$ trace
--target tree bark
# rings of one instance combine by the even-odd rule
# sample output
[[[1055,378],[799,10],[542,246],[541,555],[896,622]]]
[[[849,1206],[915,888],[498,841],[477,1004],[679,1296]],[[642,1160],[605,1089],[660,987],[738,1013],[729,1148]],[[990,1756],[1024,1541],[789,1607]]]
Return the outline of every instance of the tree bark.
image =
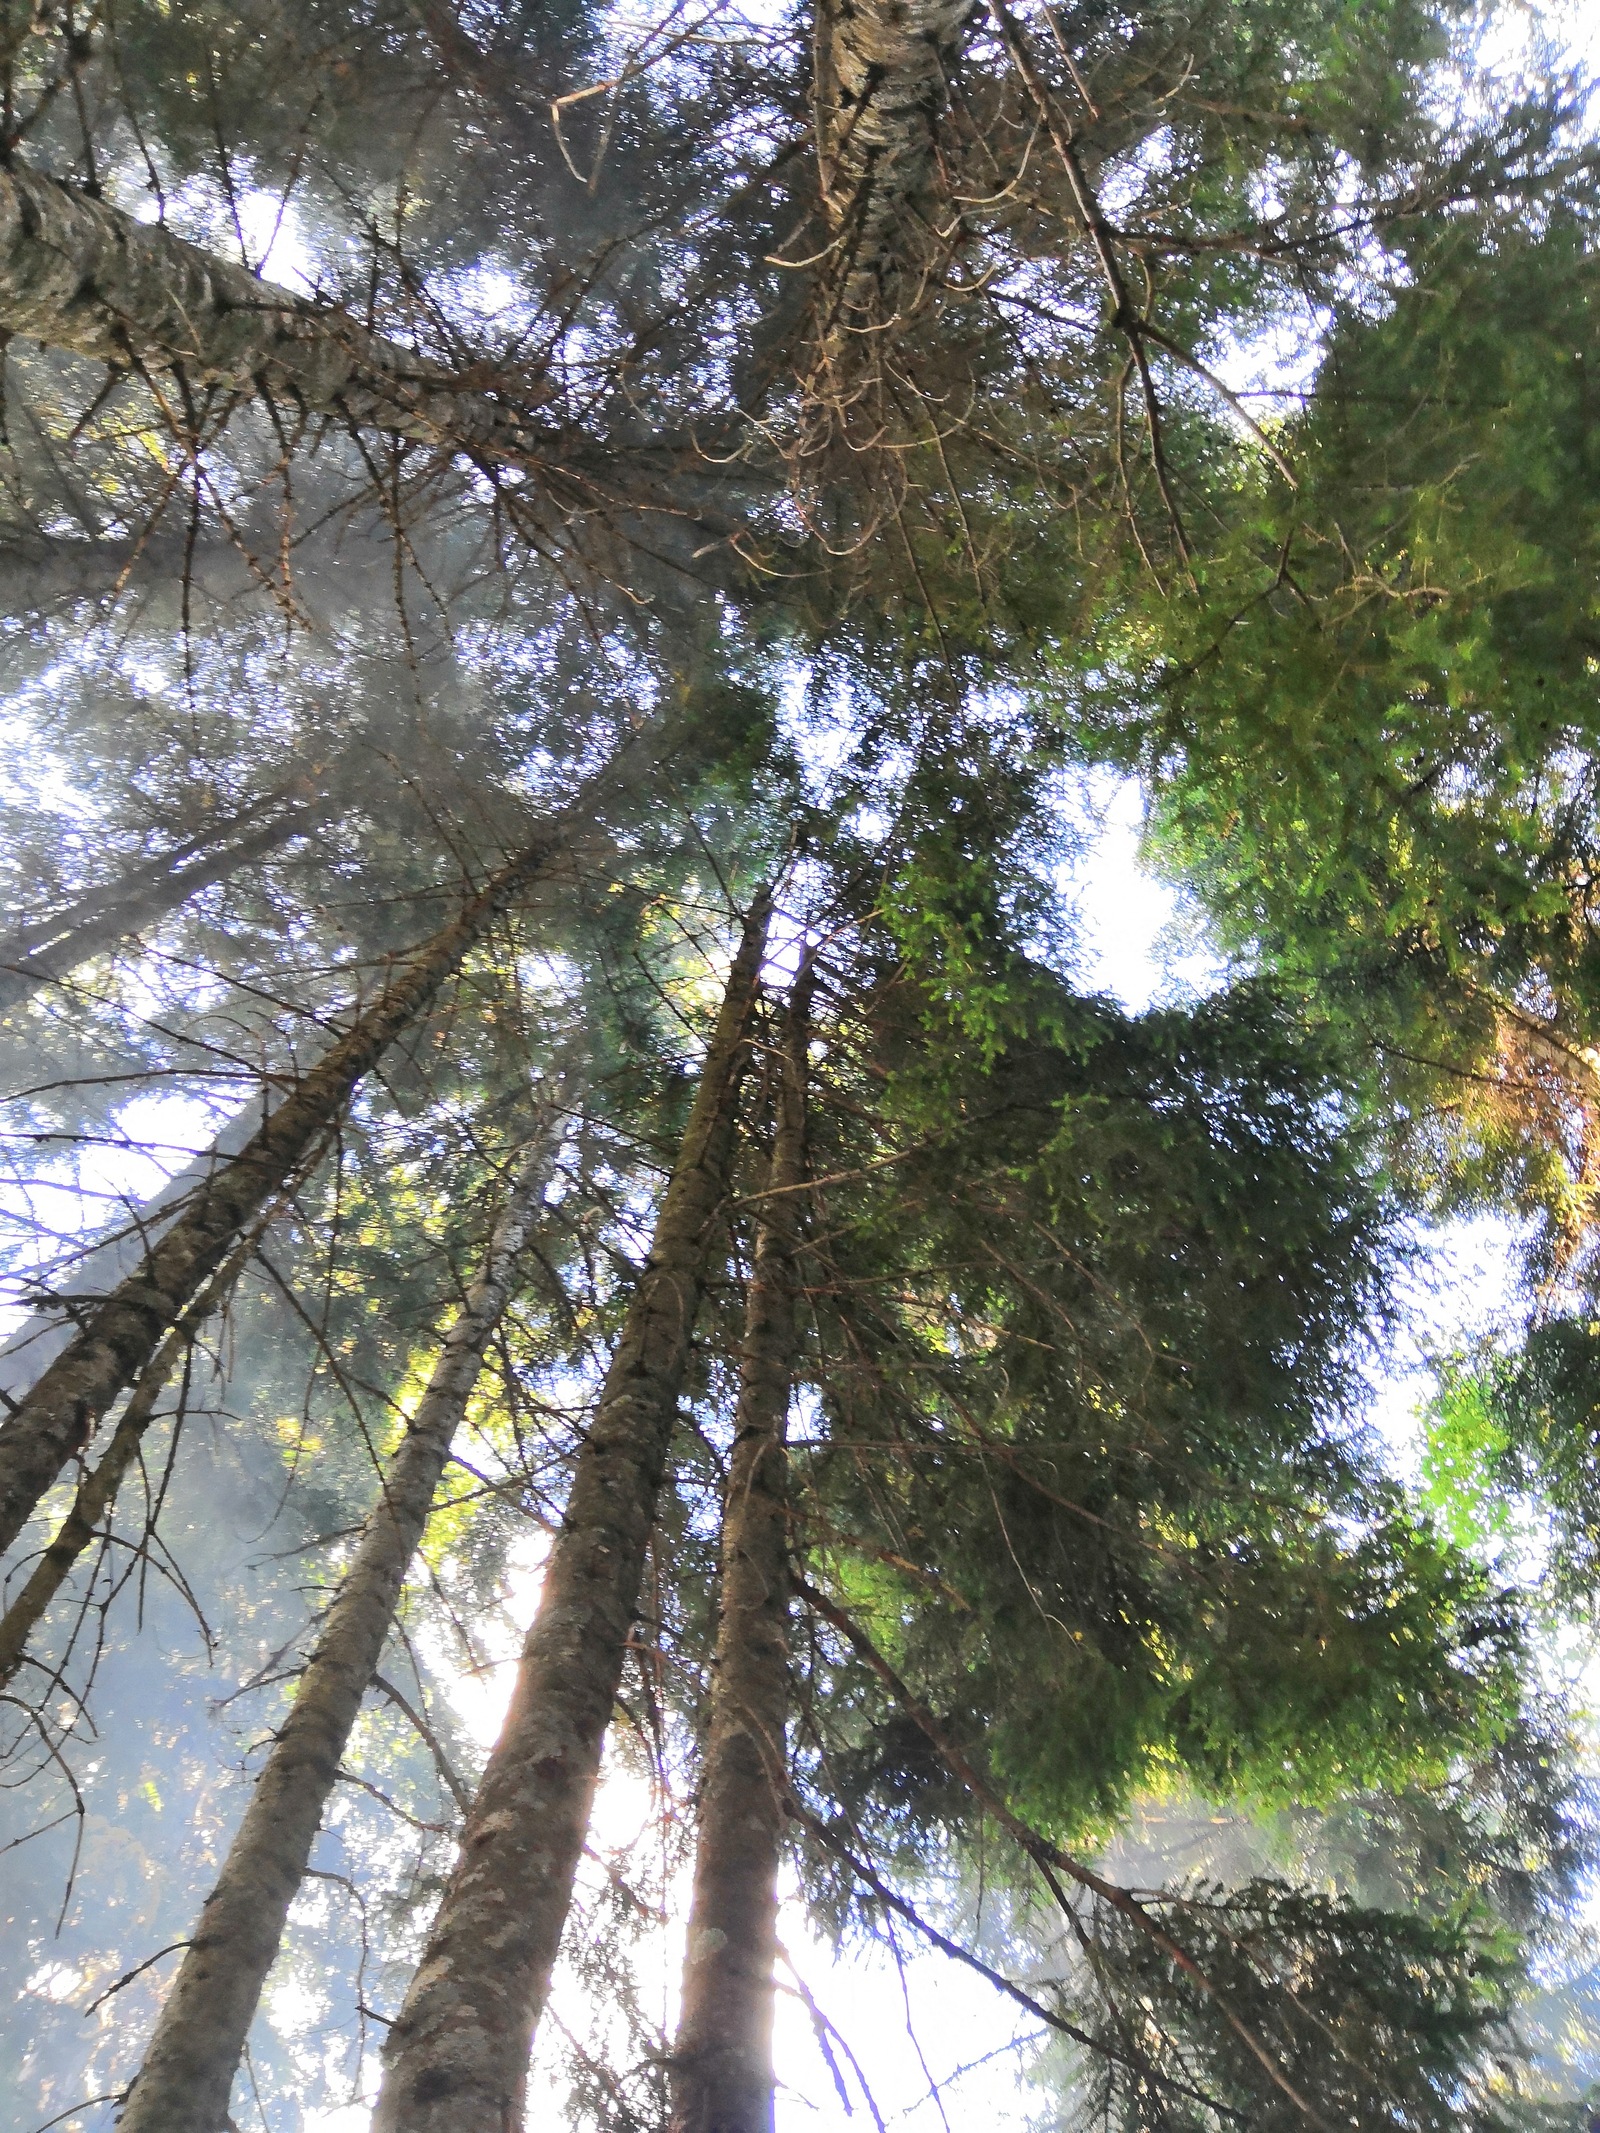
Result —
[[[758,1204],[754,1268],[747,1298],[734,1443],[727,1484],[721,1544],[719,1621],[679,2022],[671,2068],[671,2133],[773,2133],[772,2037],[777,1943],[777,1886],[786,1794],[789,1575],[786,1512],[786,1429],[796,1358],[799,1245],[805,1149],[809,968],[803,968],[790,1001],[779,1080],[776,1126],[766,1194]]]
[[[139,1376],[110,1441],[94,1468],[83,1478],[68,1514],[15,1599],[0,1617],[0,1689],[4,1688],[20,1666],[28,1639],[75,1565],[100,1531],[126,1473],[136,1457],[155,1414],[156,1404],[200,1325],[225,1298],[259,1242],[262,1225],[257,1224],[234,1251],[174,1327]]]
[[[450,923],[406,957],[379,997],[270,1115],[235,1158],[212,1172],[183,1211],[115,1290],[80,1315],[79,1329],[16,1406],[0,1432],[0,1553],[9,1548],[69,1458],[86,1445],[111,1403],[141,1370],[223,1257],[231,1241],[336,1121],[355,1086],[399,1034],[417,1019],[507,901],[547,865],[558,846],[552,835],[531,846],[492,877]]]
[[[248,1808],[174,1980],[119,2123],[122,2133],[222,2133],[230,2124],[228,2103],[249,2030],[363,1698],[377,1670],[401,1591],[488,1345],[508,1303],[518,1255],[539,1213],[557,1148],[554,1121],[548,1117],[511,1190],[479,1277],[469,1291],[383,1484],[299,1685],[292,1709],[254,1786]]]
[[[695,1319],[726,1195],[739,1081],[765,937],[769,898],[761,891],[745,924],[683,1141],[657,1219],[649,1256],[630,1302],[544,1575],[540,1604],[522,1654],[511,1706],[464,1832],[461,1854],[399,2018],[390,2031],[373,2133],[501,2133],[521,2124],[528,2058],[568,1910],[670,1445]]]
[[[838,270],[823,275],[823,288],[833,293],[834,315],[859,326],[892,311],[895,283],[914,270],[929,248],[929,233],[918,213],[936,177],[935,130],[964,51],[974,13],[969,0],[828,0],[817,16],[818,138],[825,212],[836,233]]]
[[[0,1015],[10,1010],[41,986],[66,976],[96,954],[166,917],[196,893],[285,844],[308,824],[310,809],[293,807],[251,830],[234,844],[202,844],[198,839],[159,860],[131,868],[122,880],[98,894],[85,896],[55,916],[20,928],[0,941]]]
[[[15,166],[0,174],[0,329],[124,369],[183,373],[192,382],[245,398],[263,395],[300,411],[513,463],[549,454],[554,434],[503,395],[466,383],[449,368],[362,326],[344,310],[297,295],[58,180]]]

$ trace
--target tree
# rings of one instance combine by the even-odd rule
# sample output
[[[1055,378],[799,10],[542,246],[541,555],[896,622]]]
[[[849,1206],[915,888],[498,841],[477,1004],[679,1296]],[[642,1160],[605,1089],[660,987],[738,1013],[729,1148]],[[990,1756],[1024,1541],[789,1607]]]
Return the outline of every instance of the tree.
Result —
[[[481,2123],[485,2112],[512,2119],[520,2109],[530,2041],[549,1989],[649,1541],[697,1310],[724,1201],[736,1102],[771,901],[763,885],[747,917],[645,1263],[611,1357],[524,1651],[510,1710],[464,1831],[462,1853],[404,2007],[390,2033],[376,2126],[442,2129]]]
[[[1148,637],[1150,689],[1121,731],[1153,781],[1155,846],[1213,914],[1235,952],[1277,970],[1368,1046],[1399,1156],[1426,1189],[1537,1214],[1547,1270],[1585,1251],[1594,1088],[1587,905],[1592,826],[1593,689],[1588,669],[1593,455],[1581,350],[1590,300],[1592,205],[1586,176],[1574,180],[1537,243],[1507,215],[1467,214],[1417,234],[1401,253],[1408,277],[1388,315],[1343,317],[1304,413],[1282,433],[1302,477],[1293,505],[1280,510],[1253,488],[1227,501],[1202,603],[1180,618],[1170,647]]]
[[[533,846],[503,867],[446,928],[421,946],[373,1004],[229,1162],[208,1177],[192,1205],[174,1219],[131,1275],[104,1301],[14,1408],[0,1434],[0,1538],[10,1545],[70,1456],[83,1446],[112,1401],[148,1363],[160,1340],[215,1269],[233,1238],[334,1125],[353,1086],[418,1015],[509,898],[550,861],[554,841]]]
[[[293,1708],[256,1783],[247,1813],[197,1927],[120,2120],[132,2132],[141,2124],[209,2133],[226,2123],[232,2086],[248,2031],[360,1705],[376,1673],[402,1585],[429,1513],[486,1349],[509,1299],[518,1255],[533,1229],[553,1164],[552,1121],[547,1114],[509,1189],[480,1276],[469,1291],[394,1457],[300,1684]]]
[[[790,991],[774,1066],[772,1156],[757,1213],[757,1234],[739,1362],[740,1382],[721,1531],[717,1649],[701,1781],[701,1802],[681,2006],[671,2068],[674,2133],[758,2133],[772,2122],[771,2032],[778,1878],[786,1796],[788,1554],[785,1438],[798,1361],[798,1254],[805,1157],[811,971],[805,964]]]
[[[140,1610],[187,1591],[232,1691],[282,1727],[210,1917],[226,1915],[266,1853],[273,1896],[238,1939],[188,1951],[133,2116],[173,2112],[155,2074],[192,2058],[217,2123],[241,2040],[269,2113],[313,2092],[309,2040],[245,2027],[273,1950],[331,2022],[397,2007],[379,2124],[441,2127],[518,2113],[535,2021],[542,2070],[571,2055],[594,2123],[719,2110],[694,2084],[720,2067],[761,2120],[780,1800],[814,1917],[908,1928],[985,1975],[1076,2053],[1064,2090],[1128,2124],[1313,2121],[1324,2091],[1354,2125],[1493,2120],[1500,2035],[1548,1914],[1476,1897],[1484,1847],[1463,1846],[1448,1915],[1394,1916],[1315,1871],[1143,1895],[1091,1857],[1158,1770],[1252,1810],[1437,1796],[1528,1739],[1518,1607],[1440,1538],[1359,1442],[1357,1345],[1386,1308],[1392,1212],[1348,1026],[1293,962],[1205,1007],[1132,1019],[1074,989],[1058,885],[1060,780],[1092,749],[1134,754],[1151,734],[1149,664],[1217,758],[1199,811],[1230,792],[1228,699],[1194,653],[1252,601],[1285,513],[1324,547],[1349,491],[1223,383],[1220,349],[1331,305],[1333,362],[1384,342],[1349,296],[1406,247],[1422,310],[1452,282],[1445,225],[1511,226],[1584,189],[1582,119],[1557,80],[1516,102],[1474,70],[1455,17],[1427,4],[938,9],[628,21],[588,6],[132,5],[85,25],[51,9],[5,18],[0,327],[9,329],[1,550],[20,561],[3,633],[19,898],[94,925],[207,856],[227,870],[14,1005],[2,1041],[20,1063],[18,1280],[74,1333],[0,1438],[23,1450],[13,1508],[67,1513],[25,1590],[32,1635],[7,1714],[31,1800],[26,1875],[81,1825],[102,1873],[107,1799],[193,1798],[192,1844],[144,1842],[172,1933],[187,1931],[203,1851],[233,1824],[183,1668],[154,1664]],[[528,1086],[576,1034],[583,1074],[532,1302],[503,1316],[448,1504],[415,1492],[419,1576],[391,1606],[409,1544],[380,1508],[325,1634],[362,1615],[360,1652],[317,1646],[281,1542],[327,1587],[486,1231],[481,1205]],[[617,1861],[581,1918],[571,1908],[603,1754],[703,1800],[698,1901],[734,1923],[715,1967],[690,1968],[677,2081],[628,1968],[654,1905]],[[156,1153],[162,1099],[217,1106],[241,1084],[291,1093],[191,1180],[105,1186],[151,1214],[140,1267],[88,1300],[84,1200],[107,1142]],[[725,975],[727,919],[762,875],[782,884],[768,970],[815,942],[811,1050],[791,1031],[779,1189],[747,1096],[765,903]],[[512,1564],[554,1528],[509,1719],[482,1781],[441,1719],[434,1674],[478,1667]],[[340,766],[317,836],[254,858],[211,835],[304,759]],[[171,1942],[106,1907],[84,1982],[141,2037]],[[270,1569],[241,1571],[205,1523],[236,1460]],[[607,2035],[564,2043],[554,1975],[562,1934]],[[58,2061],[120,2095],[132,2067],[45,2022]],[[1363,439],[1408,348],[1399,326],[1354,393]],[[47,1492],[103,1415],[109,1438],[71,1505]],[[1262,830],[1329,866],[1331,816],[1288,829],[1265,804]],[[709,2052],[712,1971],[740,1978],[736,2026]],[[1558,1810],[1525,1850],[1558,1909]],[[742,1678],[764,1712],[764,1758],[730,1706]],[[787,1673],[777,1651],[789,1571],[801,1604]],[[192,1359],[217,1353],[204,1442]],[[754,1549],[769,1573],[762,1607],[740,1609]],[[39,1928],[18,1981],[56,1977]],[[784,1470],[784,1508],[742,1481]],[[1461,548],[1490,553],[1487,506]]]

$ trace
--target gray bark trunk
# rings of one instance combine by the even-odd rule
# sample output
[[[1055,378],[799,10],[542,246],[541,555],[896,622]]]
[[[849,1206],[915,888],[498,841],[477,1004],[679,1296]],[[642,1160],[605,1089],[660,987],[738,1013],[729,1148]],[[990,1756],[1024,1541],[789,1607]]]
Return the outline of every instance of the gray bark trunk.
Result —
[[[132,869],[124,880],[97,896],[84,897],[54,917],[19,928],[0,942],[0,1015],[10,1010],[41,986],[66,976],[97,954],[165,918],[203,888],[222,880],[285,844],[306,826],[311,811],[294,808],[255,828],[235,843],[180,850],[162,861]]]
[[[895,310],[895,286],[928,252],[929,235],[916,211],[934,188],[936,123],[947,101],[949,79],[959,67],[973,13],[970,0],[829,0],[818,17],[817,62],[818,131],[824,206],[838,239],[837,268],[823,276],[823,288],[835,290],[835,315],[843,324],[867,324]]]
[[[681,1148],[658,1215],[651,1247],[602,1387],[593,1426],[577,1463],[566,1513],[546,1565],[539,1608],[524,1648],[511,1706],[464,1832],[461,1854],[399,2018],[390,2031],[374,2133],[506,2133],[521,2123],[528,2058],[566,1918],[674,1427],[694,1322],[726,1195],[738,1086],[765,936],[768,902],[763,891],[746,922]]]
[[[513,463],[549,454],[554,435],[495,393],[464,387],[448,368],[364,328],[346,312],[294,294],[60,181],[17,167],[0,173],[0,329],[122,368],[183,372],[190,380],[247,398],[262,394],[304,412]]]
[[[128,1208],[122,1224],[75,1262],[51,1293],[54,1301],[34,1311],[0,1348],[0,1405],[13,1412],[20,1396],[39,1380],[47,1366],[72,1340],[87,1307],[100,1301],[138,1267],[145,1255],[217,1172],[236,1158],[289,1093],[282,1085],[268,1082],[260,1095],[223,1126],[212,1143],[145,1202]]]
[[[390,1467],[297,1690],[168,1996],[119,2122],[121,2133],[224,2133],[231,2091],[260,1995],[278,1948],[363,1698],[376,1673],[402,1588],[489,1342],[509,1300],[516,1261],[540,1210],[556,1151],[555,1121],[548,1119],[510,1192],[482,1269],[448,1335],[421,1400]]]
[[[801,972],[787,1018],[767,1195],[759,1203],[754,1267],[747,1300],[734,1442],[723,1517],[718,1635],[701,1789],[700,1818],[678,2028],[671,2069],[671,2133],[773,2133],[772,2047],[779,1873],[787,1771],[789,1554],[786,1515],[786,1429],[796,1358],[799,1243],[804,1180],[809,976]]]
[[[232,1160],[215,1169],[134,1270],[104,1300],[82,1312],[78,1329],[0,1428],[0,1553],[11,1545],[69,1458],[84,1446],[116,1397],[138,1374],[221,1260],[231,1242],[334,1123],[355,1086],[398,1035],[424,1012],[439,988],[509,899],[549,862],[556,846],[553,836],[533,846],[498,872],[450,924],[409,955],[376,1001],[291,1092]]]
[[[939,127],[981,11],[966,0],[819,0],[815,52],[815,121],[824,212],[837,242],[819,276],[826,348],[838,358],[850,333],[880,329],[908,297],[915,302],[926,270],[941,263],[940,223],[953,231],[959,212],[939,169]],[[1070,192],[1081,215],[1095,213],[1083,189],[1098,168],[1167,121],[1167,99],[1184,85],[1194,67],[1190,49],[1158,20],[1136,29],[1117,52],[1091,64],[1092,105],[1080,80],[1071,92],[1072,120],[1053,129],[1058,145],[1068,143]],[[1039,82],[1011,31],[1002,27],[1008,54],[1032,93]]]
[[[18,1669],[29,1637],[84,1552],[96,1538],[155,1415],[156,1405],[200,1325],[222,1303],[259,1242],[262,1225],[257,1225],[218,1271],[142,1371],[104,1453],[80,1485],[69,1512],[17,1596],[0,1618],[0,1688],[4,1688]]]

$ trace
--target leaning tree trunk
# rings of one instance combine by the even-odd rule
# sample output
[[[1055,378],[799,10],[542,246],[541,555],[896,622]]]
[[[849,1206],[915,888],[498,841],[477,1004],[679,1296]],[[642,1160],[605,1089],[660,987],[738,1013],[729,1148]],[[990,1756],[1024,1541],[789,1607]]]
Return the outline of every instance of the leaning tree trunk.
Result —
[[[556,847],[553,836],[538,842],[500,870],[454,919],[408,957],[377,1000],[296,1087],[230,1162],[214,1171],[184,1210],[114,1291],[82,1313],[80,1328],[16,1406],[0,1432],[0,1553],[11,1545],[69,1458],[83,1447],[118,1394],[137,1376],[221,1260],[232,1241],[336,1121],[355,1086],[397,1036],[417,1019],[504,905],[548,863]]]
[[[390,2031],[373,2133],[494,2133],[520,2125],[532,2035],[544,2003],[570,1901],[670,1445],[695,1320],[724,1201],[747,1026],[757,988],[769,905],[763,890],[744,927],[684,1138],[574,1475],[565,1517],[546,1564],[539,1608],[524,1648],[511,1706],[464,1831],[461,1854],[400,2016]]]
[[[514,463],[550,450],[552,435],[504,393],[466,387],[447,367],[371,331],[345,311],[295,294],[58,180],[15,166],[0,173],[0,329],[127,370],[183,373],[191,382],[245,398],[263,395],[299,412]]]
[[[95,955],[161,920],[199,892],[285,844],[307,825],[309,809],[293,808],[257,827],[235,843],[207,848],[187,847],[161,861],[131,869],[123,881],[94,896],[84,897],[52,919],[37,921],[0,940],[0,1014],[10,1010],[42,985],[63,978]]]
[[[227,1120],[210,1144],[141,1204],[128,1208],[121,1225],[75,1260],[43,1303],[0,1345],[0,1406],[13,1413],[22,1395],[38,1382],[49,1363],[69,1345],[88,1310],[133,1273],[161,1235],[177,1221],[210,1179],[239,1156],[259,1129],[291,1092],[282,1082],[264,1081],[260,1095]]]
[[[401,1591],[488,1345],[509,1301],[516,1260],[539,1211],[556,1152],[554,1121],[549,1117],[513,1185],[478,1280],[469,1291],[383,1484],[299,1685],[165,2003],[119,2122],[121,2133],[225,2133],[231,2090],[263,1986],[278,1951],[290,1905],[301,1884],[358,1710],[377,1670]]]
[[[748,1293],[734,1444],[726,1490],[720,1562],[720,1611],[679,2022],[671,2067],[671,2133],[771,2133],[773,2118],[772,2034],[777,1942],[777,1884],[784,1813],[789,1688],[787,1626],[789,1592],[785,1439],[797,1344],[797,1252],[804,1171],[809,970],[803,970],[791,1000],[784,1043],[768,1190],[760,1202],[753,1275]]]
[[[66,1518],[42,1553],[25,1583],[0,1618],[0,1690],[20,1668],[29,1638],[82,1555],[101,1532],[124,1477],[138,1455],[155,1414],[158,1401],[203,1322],[226,1300],[235,1282],[259,1244],[262,1231],[272,1214],[271,1208],[239,1244],[166,1337],[138,1378],[105,1451],[80,1483]]]

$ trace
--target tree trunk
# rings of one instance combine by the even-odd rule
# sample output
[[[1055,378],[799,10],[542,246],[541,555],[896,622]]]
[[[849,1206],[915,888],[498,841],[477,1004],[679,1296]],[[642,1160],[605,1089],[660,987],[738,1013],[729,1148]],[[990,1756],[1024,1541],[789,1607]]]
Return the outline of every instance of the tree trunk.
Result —
[[[860,329],[895,311],[894,290],[902,278],[914,282],[918,266],[933,250],[934,231],[927,226],[926,202],[936,180],[936,128],[975,18],[969,0],[827,0],[817,13],[817,118],[824,207],[836,234],[835,264],[823,272],[822,283],[839,323]]]
[[[42,985],[65,976],[99,952],[161,920],[198,892],[288,842],[306,826],[311,810],[291,807],[234,843],[207,847],[197,840],[162,859],[132,868],[122,880],[100,893],[85,896],[55,916],[20,928],[0,941],[0,1013],[6,1013]]]
[[[797,1252],[804,1178],[809,972],[803,968],[791,1000],[784,1042],[768,1193],[759,1203],[754,1268],[748,1295],[735,1431],[722,1526],[719,1622],[679,2023],[671,2067],[671,2133],[771,2133],[773,2118],[772,2034],[777,1938],[777,1887],[785,1799],[789,1597],[785,1439],[797,1344]]]
[[[103,1455],[79,1486],[71,1508],[17,1596],[0,1618],[0,1689],[4,1688],[20,1666],[28,1639],[83,1553],[97,1536],[153,1419],[157,1402],[200,1325],[226,1297],[259,1242],[263,1224],[258,1224],[232,1253],[168,1335],[140,1375]]]
[[[553,1120],[548,1119],[510,1192],[478,1280],[470,1289],[383,1484],[297,1690],[165,2003],[119,2124],[122,2133],[223,2133],[234,2079],[263,1986],[279,1948],[289,1908],[299,1887],[362,1700],[376,1672],[402,1588],[489,1342],[508,1302],[517,1257],[540,1210],[557,1147]]]
[[[267,1080],[259,1095],[225,1123],[212,1142],[143,1203],[129,1208],[120,1227],[75,1260],[48,1304],[33,1311],[0,1347],[0,1404],[13,1413],[21,1396],[40,1380],[47,1365],[69,1345],[88,1308],[103,1298],[137,1268],[150,1249],[221,1168],[237,1158],[261,1126],[291,1093],[283,1083]]]
[[[212,1173],[184,1210],[112,1293],[82,1313],[78,1330],[0,1427],[0,1553],[12,1544],[70,1456],[83,1448],[118,1393],[135,1378],[222,1258],[231,1241],[335,1122],[354,1088],[396,1037],[425,1011],[435,994],[508,900],[548,863],[556,848],[554,836],[540,841],[500,870],[454,920],[408,956],[375,1002],[266,1120],[236,1157]]]
[[[656,1221],[650,1253],[628,1308],[575,1473],[563,1525],[547,1560],[538,1612],[525,1644],[511,1706],[464,1832],[461,1854],[399,2018],[390,2031],[374,2133],[497,2133],[520,2125],[532,2035],[546,1998],[584,1837],[670,1445],[695,1319],[726,1194],[738,1088],[765,937],[769,898],[762,891],[745,924],[683,1142]]]
[[[550,453],[555,435],[501,395],[463,386],[448,368],[361,326],[349,313],[292,293],[58,180],[15,166],[0,174],[0,329],[121,368],[183,373],[192,381],[249,399],[260,393],[298,411],[514,463]]]

